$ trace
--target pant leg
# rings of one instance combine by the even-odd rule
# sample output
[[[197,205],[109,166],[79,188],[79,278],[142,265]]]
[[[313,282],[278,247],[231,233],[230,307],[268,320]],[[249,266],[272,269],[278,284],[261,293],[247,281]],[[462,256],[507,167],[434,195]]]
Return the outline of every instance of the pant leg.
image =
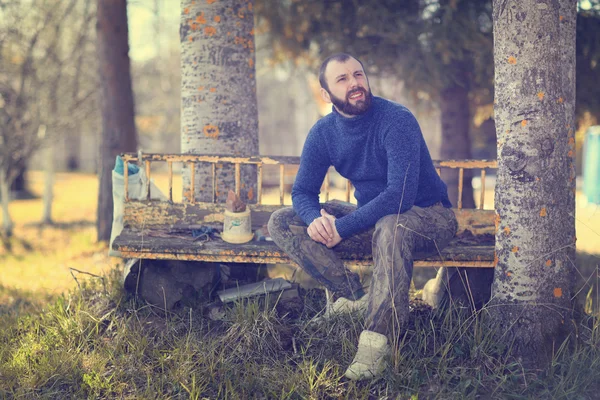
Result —
[[[453,238],[457,230],[458,225],[453,211],[440,205],[425,208],[414,207],[402,214],[385,216],[377,222],[373,236],[373,247],[374,269],[369,293],[370,293],[366,322],[366,329],[384,334],[392,333],[396,334],[395,329],[400,330],[405,329],[409,315],[409,300],[408,296],[413,269],[413,260],[416,255],[436,254]]]
[[[336,249],[329,249],[324,245],[311,239],[307,232],[307,226],[291,207],[277,210],[271,215],[268,225],[269,233],[275,243],[294,261],[306,272],[333,293],[334,298],[343,297],[353,299],[362,296],[363,290],[359,275],[347,269],[336,253]],[[327,203],[322,206],[329,213],[337,217],[341,217],[355,210],[355,206],[349,206]],[[340,251],[344,249],[338,245]]]

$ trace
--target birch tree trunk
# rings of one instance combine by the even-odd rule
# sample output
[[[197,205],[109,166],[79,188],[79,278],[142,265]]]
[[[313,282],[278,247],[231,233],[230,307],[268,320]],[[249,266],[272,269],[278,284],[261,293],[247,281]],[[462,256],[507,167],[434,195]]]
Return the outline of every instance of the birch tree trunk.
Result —
[[[100,150],[99,191],[97,217],[97,228],[98,240],[110,240],[113,215],[112,186],[112,170],[117,155],[122,152],[133,152],[137,150],[137,138],[134,120],[134,107],[130,68],[128,36],[127,7],[127,0],[98,0],[97,19],[97,44],[100,79],[102,83],[102,130]]]
[[[42,224],[51,225],[53,224],[52,213],[52,207],[54,198],[53,193],[55,178],[55,161],[56,141],[51,141],[47,144],[47,148],[44,151],[45,176],[44,181],[43,204]]]
[[[9,211],[10,195],[10,183],[9,183],[4,169],[0,168],[0,199],[2,211],[2,234],[8,238],[12,236],[13,229],[14,225]]]
[[[575,169],[574,165],[575,51],[576,0],[541,1],[537,0],[493,0],[495,79],[495,120],[497,128],[499,164],[495,201],[496,217],[496,268],[490,313],[509,334],[504,336],[507,342],[514,340],[514,350],[526,366],[544,366],[551,358],[553,349],[558,348],[568,332],[572,304],[575,252]]]
[[[242,156],[258,154],[258,118],[256,94],[253,1],[227,0],[211,0],[203,1],[181,0],[181,68],[182,72],[181,91],[182,98],[181,111],[181,148],[183,153],[225,154]],[[196,169],[195,178],[196,194],[185,192],[183,198],[190,202],[193,195],[197,201],[212,201],[213,187],[210,167]],[[231,165],[217,167],[216,198],[221,202],[225,201],[228,189],[235,189],[234,169]],[[256,174],[255,167],[242,168],[240,195],[245,202],[256,202]],[[184,171],[184,187],[189,184],[190,174],[187,165]]]

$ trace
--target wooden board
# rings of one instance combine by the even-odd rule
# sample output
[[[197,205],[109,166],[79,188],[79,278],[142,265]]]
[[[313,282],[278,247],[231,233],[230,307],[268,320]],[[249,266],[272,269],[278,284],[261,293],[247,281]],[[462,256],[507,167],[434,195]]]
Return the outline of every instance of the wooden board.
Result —
[[[182,237],[178,236],[168,237],[161,232],[158,237],[156,231],[148,230],[141,232],[125,228],[121,234],[114,241],[113,248],[121,252],[123,258],[171,259],[216,262],[273,263],[292,263],[285,253],[278,248],[272,241],[254,241],[244,244],[233,244],[227,243],[218,238],[207,242],[200,240],[194,241],[192,237]],[[493,239],[488,236],[482,237],[471,236],[467,235],[458,237],[436,256],[420,257],[416,254],[415,266],[431,266],[435,265],[458,266],[470,266],[491,267],[494,259],[494,246]],[[340,258],[348,263],[365,264],[371,264],[371,252],[360,248],[346,248],[339,250]]]

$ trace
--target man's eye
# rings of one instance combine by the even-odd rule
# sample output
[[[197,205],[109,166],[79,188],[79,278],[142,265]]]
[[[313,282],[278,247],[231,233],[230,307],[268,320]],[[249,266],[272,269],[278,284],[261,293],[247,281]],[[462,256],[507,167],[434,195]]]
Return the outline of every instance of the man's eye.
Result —
[[[341,77],[338,81],[338,82],[343,81],[347,78],[344,77],[342,79]]]

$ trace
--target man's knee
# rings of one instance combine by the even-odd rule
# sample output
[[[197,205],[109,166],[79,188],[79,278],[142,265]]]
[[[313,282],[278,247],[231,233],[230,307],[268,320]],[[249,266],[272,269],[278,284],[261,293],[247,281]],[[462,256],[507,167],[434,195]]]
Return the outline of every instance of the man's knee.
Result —
[[[379,248],[392,245],[398,246],[401,251],[405,249],[409,251],[412,247],[412,243],[414,231],[408,226],[410,225],[404,215],[388,215],[379,219],[376,225],[372,243]]]
[[[289,230],[289,223],[295,215],[295,213],[292,207],[287,207],[276,210],[272,213],[270,217],[267,225],[270,237],[271,236],[275,242],[281,237],[282,232]]]

